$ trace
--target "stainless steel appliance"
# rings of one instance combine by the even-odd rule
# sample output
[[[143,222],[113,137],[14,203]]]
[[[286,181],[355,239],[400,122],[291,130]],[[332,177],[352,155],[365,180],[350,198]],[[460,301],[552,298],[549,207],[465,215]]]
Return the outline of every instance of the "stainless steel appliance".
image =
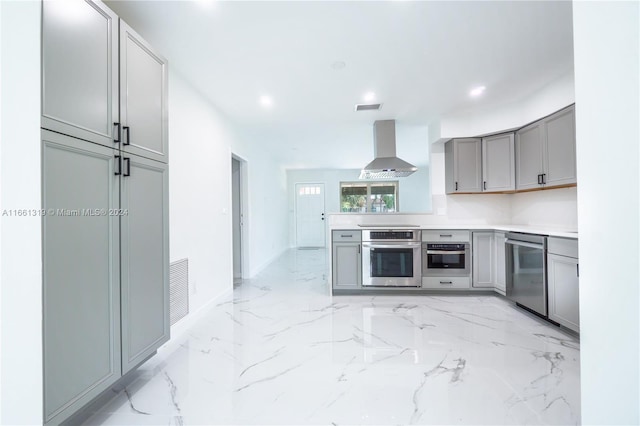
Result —
[[[362,230],[362,263],[363,267],[362,282],[363,286],[373,287],[377,286],[386,287],[421,287],[421,230],[390,229],[388,230]]]
[[[518,305],[546,318],[548,314],[547,305],[547,281],[546,264],[547,236],[517,233],[506,233],[506,243],[506,295]]]
[[[470,261],[470,245],[468,242],[452,243],[437,243],[426,242],[422,244],[422,275],[426,277],[469,277],[471,272]]]

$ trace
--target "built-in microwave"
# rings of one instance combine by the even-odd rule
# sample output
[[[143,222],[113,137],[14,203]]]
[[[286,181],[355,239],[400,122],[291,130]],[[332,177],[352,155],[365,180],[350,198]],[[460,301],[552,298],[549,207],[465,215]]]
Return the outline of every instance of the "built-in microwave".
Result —
[[[471,258],[470,253],[470,247],[469,243],[434,243],[424,242],[422,245],[422,275],[426,277],[455,277],[470,276],[471,271],[470,262]]]

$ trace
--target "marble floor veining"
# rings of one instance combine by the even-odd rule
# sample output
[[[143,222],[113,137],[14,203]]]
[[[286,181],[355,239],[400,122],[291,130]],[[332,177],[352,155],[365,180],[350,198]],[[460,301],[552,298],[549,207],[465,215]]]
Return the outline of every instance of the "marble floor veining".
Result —
[[[86,424],[123,425],[173,424],[178,425],[302,425],[515,424],[580,424],[579,342],[576,338],[524,312],[499,296],[427,295],[329,296],[327,279],[328,269],[326,250],[289,250],[259,275],[235,287],[231,295],[200,314],[139,369],[134,380],[87,420]]]

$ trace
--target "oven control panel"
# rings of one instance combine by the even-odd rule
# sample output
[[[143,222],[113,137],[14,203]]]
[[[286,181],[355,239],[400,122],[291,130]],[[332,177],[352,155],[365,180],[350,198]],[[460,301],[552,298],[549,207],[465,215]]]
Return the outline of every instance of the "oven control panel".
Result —
[[[414,239],[414,231],[370,231],[370,238],[373,240],[400,240],[404,239],[406,240],[410,240]]]
[[[387,242],[395,241],[398,242],[421,242],[421,230],[392,229],[386,230],[362,230],[362,240],[372,242],[378,241]]]

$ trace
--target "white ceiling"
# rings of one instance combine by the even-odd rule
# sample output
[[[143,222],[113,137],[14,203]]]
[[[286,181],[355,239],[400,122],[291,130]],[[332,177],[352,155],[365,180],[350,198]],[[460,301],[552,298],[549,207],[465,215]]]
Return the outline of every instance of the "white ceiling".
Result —
[[[527,96],[573,69],[572,15],[571,1],[427,1],[354,1],[242,2],[201,0],[197,1],[108,1],[108,5],[169,59],[171,70],[181,74],[247,135],[255,135],[288,167],[328,168],[361,168],[373,158],[372,125],[376,119],[397,119],[398,156],[417,165],[427,162],[426,125],[444,115],[514,102]],[[354,107],[368,90],[375,92],[377,102],[384,103],[381,112],[355,112]],[[483,97],[471,99],[468,92],[478,84],[488,87]],[[272,108],[265,108],[257,101],[262,94],[274,99]],[[331,66],[340,60],[347,65],[338,71]]]

